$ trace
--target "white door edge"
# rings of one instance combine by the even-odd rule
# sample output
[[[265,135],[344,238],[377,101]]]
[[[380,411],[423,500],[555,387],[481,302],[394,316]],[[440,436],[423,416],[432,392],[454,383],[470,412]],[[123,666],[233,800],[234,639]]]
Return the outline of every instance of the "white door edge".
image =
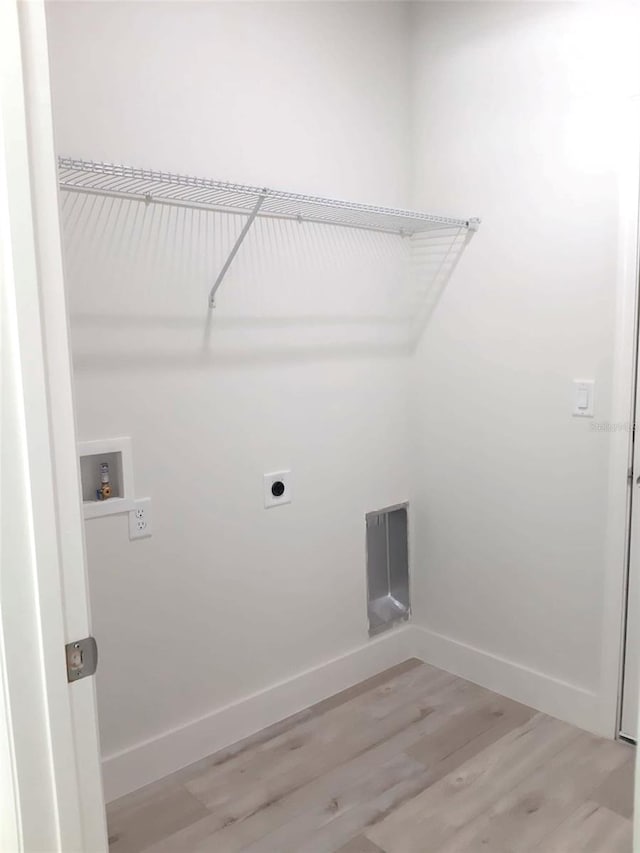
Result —
[[[107,849],[98,745],[94,678],[68,685],[63,644],[88,633],[89,617],[71,386],[71,377],[60,245],[45,17],[43,0],[20,3],[10,0],[0,4],[0,224],[2,244],[2,410],[3,450],[1,486],[2,517],[0,653],[0,754],[11,759],[0,771],[3,810],[12,802],[2,849],[100,853]]]
[[[631,431],[640,420],[640,390],[637,386],[640,379],[637,369],[638,337],[637,314],[640,230],[640,98],[635,96],[627,131],[625,182],[621,187],[620,221],[621,227],[621,275],[625,286],[622,295],[625,301],[619,300],[618,311],[628,316],[625,334],[617,339],[618,353],[629,365],[631,391],[629,408]],[[627,470],[630,475],[627,491],[627,536],[625,557],[629,560],[623,586],[622,620],[621,631],[623,651],[618,672],[619,684],[616,735],[635,740],[637,733],[638,686],[637,669],[640,659],[633,647],[633,638],[640,626],[640,601],[634,593],[639,579],[640,565],[634,566],[640,559],[640,491],[635,481],[640,474],[640,442],[633,442],[633,432],[629,432]],[[620,447],[620,465],[622,465],[622,447]],[[630,330],[631,318],[633,322],[632,337]],[[623,476],[621,471],[617,480],[622,481]]]

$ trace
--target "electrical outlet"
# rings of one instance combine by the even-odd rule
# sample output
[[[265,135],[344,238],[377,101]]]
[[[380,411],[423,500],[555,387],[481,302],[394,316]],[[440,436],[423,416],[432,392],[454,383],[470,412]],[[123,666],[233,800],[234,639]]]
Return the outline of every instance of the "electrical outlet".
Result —
[[[264,507],[268,508],[291,503],[292,497],[291,470],[264,474],[263,481]]]
[[[130,540],[150,537],[152,534],[152,523],[151,502],[150,498],[139,499],[134,501],[134,509],[129,512],[129,536]]]

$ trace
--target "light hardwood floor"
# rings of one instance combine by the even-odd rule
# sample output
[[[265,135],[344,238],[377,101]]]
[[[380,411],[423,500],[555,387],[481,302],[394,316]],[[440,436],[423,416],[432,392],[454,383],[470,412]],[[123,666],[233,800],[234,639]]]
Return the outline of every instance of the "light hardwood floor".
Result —
[[[480,853],[517,853],[630,853],[634,748],[597,737],[418,661],[409,661],[246,740],[107,806],[111,853],[236,853]]]

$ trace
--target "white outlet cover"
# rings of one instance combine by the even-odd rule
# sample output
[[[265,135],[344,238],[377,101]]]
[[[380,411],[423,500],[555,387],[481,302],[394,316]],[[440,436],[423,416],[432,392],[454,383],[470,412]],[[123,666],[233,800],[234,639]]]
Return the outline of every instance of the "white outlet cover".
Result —
[[[291,470],[265,474],[263,479],[264,487],[264,508],[270,508],[291,503],[292,499],[292,483]]]
[[[128,513],[129,519],[129,536],[130,540],[145,538],[152,536],[152,518],[151,499],[148,498],[134,500],[134,508]]]

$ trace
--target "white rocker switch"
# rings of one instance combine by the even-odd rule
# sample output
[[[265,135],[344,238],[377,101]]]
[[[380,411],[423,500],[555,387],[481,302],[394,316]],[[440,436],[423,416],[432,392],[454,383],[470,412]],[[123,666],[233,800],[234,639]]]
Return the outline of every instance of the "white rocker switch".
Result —
[[[594,380],[574,380],[573,385],[573,409],[572,413],[574,417],[594,417],[594,412],[593,406],[594,400]]]

